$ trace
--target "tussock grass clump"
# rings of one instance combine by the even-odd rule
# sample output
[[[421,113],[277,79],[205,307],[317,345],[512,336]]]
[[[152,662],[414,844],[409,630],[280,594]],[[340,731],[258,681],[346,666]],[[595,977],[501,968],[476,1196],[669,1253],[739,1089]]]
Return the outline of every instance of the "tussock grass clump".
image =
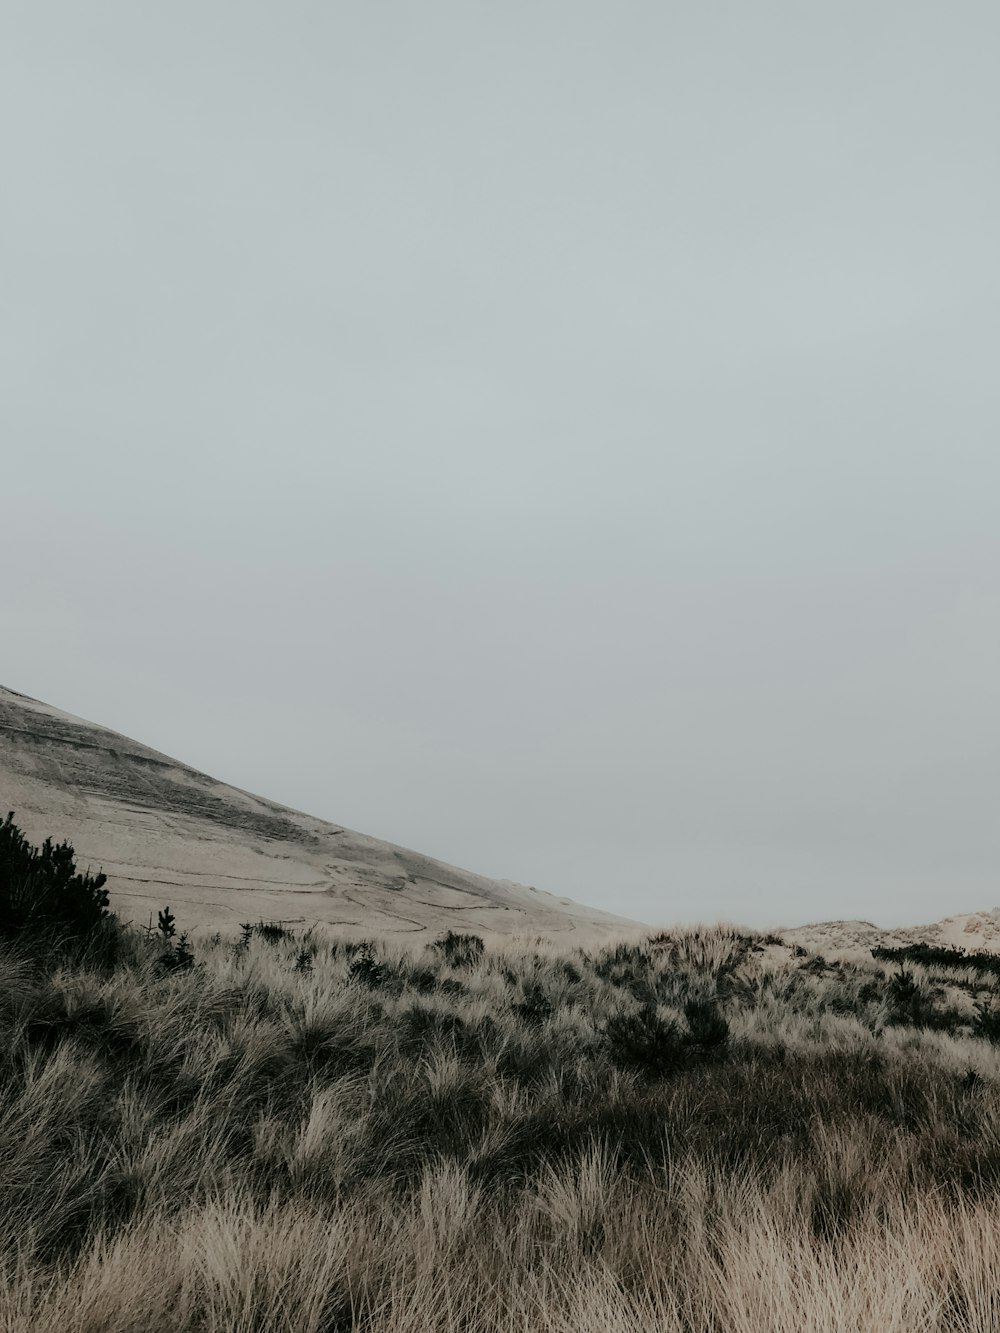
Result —
[[[114,957],[0,948],[0,1323],[9,1333],[346,1333],[666,1330],[670,1333],[995,1330],[1000,1286],[1000,1029],[991,992],[968,992],[968,962],[823,961],[730,927],[628,938],[591,951],[535,940],[521,944],[450,932],[429,946],[249,928],[241,940],[196,940],[189,964],[165,968],[162,959],[180,938],[170,915],[157,933],[124,932]]]

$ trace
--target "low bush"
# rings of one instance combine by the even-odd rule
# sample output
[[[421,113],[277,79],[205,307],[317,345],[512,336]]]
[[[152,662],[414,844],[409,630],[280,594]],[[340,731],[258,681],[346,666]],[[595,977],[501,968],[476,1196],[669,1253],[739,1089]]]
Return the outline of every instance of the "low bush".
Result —
[[[688,1040],[693,1051],[701,1054],[718,1053],[723,1049],[728,1041],[730,1031],[728,1022],[714,1002],[703,998],[694,998],[687,1001],[684,1007],[685,1016],[688,1026]]]
[[[686,1046],[678,1024],[660,1017],[656,1004],[647,1003],[634,1010],[621,1011],[609,1018],[603,1029],[612,1061],[622,1068],[636,1071],[647,1077],[658,1078],[666,1076],[681,1069],[686,1059]]]
[[[1000,1009],[995,1000],[980,1002],[976,1005],[976,1015],[973,1025],[976,1035],[994,1044],[1000,1044]]]
[[[77,872],[74,849],[67,842],[55,843],[48,837],[40,847],[33,846],[14,822],[12,812],[0,826],[0,939],[38,940],[44,938],[79,942],[96,932],[109,917],[106,875]]]
[[[433,947],[443,958],[447,965],[458,968],[470,968],[476,966],[482,959],[485,948],[483,938],[473,934],[465,934],[449,931],[446,935],[437,940]]]
[[[916,963],[926,967],[934,967],[948,969],[971,969],[995,976],[1000,976],[1000,955],[981,952],[967,952],[961,948],[929,944],[923,942],[899,947],[874,946],[870,952],[876,960],[898,963],[901,968],[903,963]]]
[[[168,906],[158,912],[158,926],[156,932],[149,932],[161,947],[157,962],[157,968],[162,973],[184,972],[194,965],[194,955],[186,932],[180,935],[177,934],[175,917]]]
[[[902,967],[890,977],[888,986],[889,1024],[898,1026],[902,1025],[946,1031],[952,1031],[968,1022],[961,1013],[950,1007],[939,1007],[937,1001],[942,994],[941,989],[917,980],[912,972]]]
[[[380,987],[386,980],[388,976],[388,969],[377,961],[370,946],[366,944],[359,949],[349,966],[348,973],[349,980],[372,989]]]

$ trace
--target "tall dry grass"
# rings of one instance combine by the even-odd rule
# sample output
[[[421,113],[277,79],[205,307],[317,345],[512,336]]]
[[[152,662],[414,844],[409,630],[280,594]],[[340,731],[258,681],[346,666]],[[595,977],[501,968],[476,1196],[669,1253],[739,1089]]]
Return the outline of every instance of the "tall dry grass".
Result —
[[[729,927],[571,950],[539,941],[372,946],[285,937],[198,941],[194,970],[165,975],[151,946],[129,936],[111,956],[70,963],[0,955],[0,1328],[8,1333],[299,1333],[556,1330],[685,1333],[825,1333],[829,1330],[994,1330],[1000,1326],[1000,1062],[986,1022],[995,980],[961,964],[901,969],[869,958],[828,962]]]

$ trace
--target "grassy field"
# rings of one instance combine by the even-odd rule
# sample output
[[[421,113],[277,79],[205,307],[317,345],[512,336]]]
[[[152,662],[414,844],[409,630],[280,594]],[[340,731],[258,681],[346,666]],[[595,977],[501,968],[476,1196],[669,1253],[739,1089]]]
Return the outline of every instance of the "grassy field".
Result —
[[[163,945],[130,933],[72,963],[0,953],[0,1226],[3,1270],[0,1327],[6,1333],[299,1333],[558,1330],[562,1333],[806,1333],[833,1330],[995,1330],[1000,1324],[1000,1026],[992,1006],[998,978],[974,958],[827,960],[752,934],[722,927],[659,935],[574,952],[535,940],[486,944],[467,936],[406,948],[291,937],[278,928],[196,942],[194,967],[166,968]]]

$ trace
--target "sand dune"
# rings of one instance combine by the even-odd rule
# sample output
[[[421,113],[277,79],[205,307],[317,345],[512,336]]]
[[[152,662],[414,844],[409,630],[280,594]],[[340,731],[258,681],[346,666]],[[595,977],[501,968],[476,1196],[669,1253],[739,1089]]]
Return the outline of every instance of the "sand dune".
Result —
[[[513,882],[487,878],[288,808],[220,782],[142,744],[0,686],[0,803],[34,841],[49,835],[72,842],[80,864],[107,872],[114,910],[141,923],[160,907],[170,905],[183,929],[236,930],[242,921],[275,920],[304,925],[322,923],[367,933],[439,932],[443,930],[566,933],[600,926],[621,927],[623,920]]]
[[[963,949],[969,952],[1000,952],[1000,909],[949,916],[937,922],[909,927],[883,928],[869,922],[856,920],[819,922],[778,932],[788,943],[833,956],[869,951],[873,946],[898,947],[916,943],[923,943]]]

